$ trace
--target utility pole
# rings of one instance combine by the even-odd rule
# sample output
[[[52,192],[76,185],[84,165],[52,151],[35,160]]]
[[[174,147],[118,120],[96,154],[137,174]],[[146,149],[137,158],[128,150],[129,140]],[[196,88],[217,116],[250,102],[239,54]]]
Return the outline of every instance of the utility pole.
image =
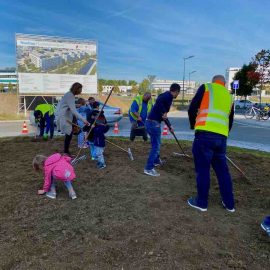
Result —
[[[190,55],[192,56],[186,57],[183,58],[184,62],[184,66],[183,77],[183,84],[182,89],[183,87],[182,92],[182,100],[184,103],[184,98],[185,84],[185,61],[189,59],[194,57],[194,55]]]

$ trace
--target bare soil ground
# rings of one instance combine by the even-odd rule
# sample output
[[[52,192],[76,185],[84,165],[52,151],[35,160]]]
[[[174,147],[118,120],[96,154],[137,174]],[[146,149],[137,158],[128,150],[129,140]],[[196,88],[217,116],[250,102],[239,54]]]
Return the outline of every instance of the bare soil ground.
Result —
[[[50,142],[32,142],[29,137],[0,140],[0,164],[1,168],[0,183],[0,269],[148,269],[269,269],[270,255],[270,239],[260,228],[260,221],[270,212],[270,178],[269,155],[248,151],[241,151],[230,148],[228,155],[242,167],[250,178],[249,183],[231,168],[234,181],[236,204],[236,212],[232,214],[221,208],[217,181],[213,175],[208,212],[203,213],[189,207],[185,201],[196,192],[193,161],[173,156],[171,152],[178,151],[176,144],[165,141],[162,146],[162,157],[166,160],[166,164],[158,170],[162,175],[156,179],[142,174],[149,147],[149,143],[137,142],[132,148],[135,161],[130,161],[128,155],[109,145],[105,146],[107,168],[102,170],[96,169],[95,162],[88,159],[76,165],[77,180],[73,183],[79,199],[71,201],[62,183],[58,184],[58,195],[56,200],[37,195],[37,191],[42,185],[42,176],[35,173],[31,166],[33,156],[38,153],[49,154],[62,150],[63,138],[56,139]],[[127,149],[129,142],[120,139],[110,139]],[[184,144],[185,150],[190,154],[190,144]],[[73,152],[77,151],[73,140]]]

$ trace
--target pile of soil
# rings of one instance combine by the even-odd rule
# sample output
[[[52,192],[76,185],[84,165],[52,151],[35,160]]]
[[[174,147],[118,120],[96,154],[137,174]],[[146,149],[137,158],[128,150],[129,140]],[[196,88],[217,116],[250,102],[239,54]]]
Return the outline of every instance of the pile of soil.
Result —
[[[143,170],[149,149],[149,143],[137,142],[131,146],[128,141],[117,139],[110,139],[125,148],[131,147],[135,160],[130,162],[127,154],[110,145],[106,146],[105,155],[107,166],[104,170],[98,170],[94,161],[88,159],[75,166],[77,177],[74,186],[78,196],[77,200],[70,200],[63,184],[57,184],[58,194],[56,201],[37,194],[37,190],[42,187],[42,176],[34,172],[31,165],[34,154],[50,154],[61,151],[63,144],[63,138],[45,142],[32,142],[30,138],[0,139],[1,154],[0,158],[1,172],[0,205],[0,269],[184,269],[268,269],[270,258],[270,239],[260,228],[260,223],[264,216],[270,213],[269,181],[270,171],[269,165],[270,157],[266,155],[259,155],[251,151],[245,152],[232,149],[227,154],[242,167],[250,178],[250,182],[240,176],[238,172],[232,169],[236,203],[236,213],[229,213],[220,205],[220,196],[216,178],[212,174],[212,181],[208,211],[203,213],[189,207],[185,201],[196,192],[194,166],[192,161],[171,154],[178,149],[175,143],[163,142],[161,156],[166,162],[164,166],[158,169],[162,176],[156,178],[144,175]],[[184,149],[190,154],[190,144],[185,144]],[[75,140],[71,150],[76,151]]]

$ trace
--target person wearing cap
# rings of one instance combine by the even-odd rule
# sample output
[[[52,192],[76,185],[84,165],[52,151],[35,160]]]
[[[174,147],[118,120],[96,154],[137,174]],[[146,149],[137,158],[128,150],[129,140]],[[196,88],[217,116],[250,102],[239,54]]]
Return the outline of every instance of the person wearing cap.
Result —
[[[173,100],[177,97],[180,91],[180,84],[174,83],[170,86],[170,90],[163,93],[159,95],[147,118],[145,123],[147,131],[150,136],[151,142],[151,148],[147,162],[144,169],[144,173],[148,175],[157,177],[161,175],[154,169],[154,167],[162,164],[159,154],[160,154],[161,138],[161,122],[165,120],[168,121],[167,114],[170,110],[171,105]],[[170,130],[173,130],[170,124]]]
[[[139,95],[134,98],[128,113],[131,124],[130,139],[132,141],[134,141],[135,137],[138,136],[142,136],[144,141],[147,141],[147,132],[145,128],[145,122],[148,114],[151,110],[153,106],[153,103],[151,97],[151,92],[147,92],[142,95]]]
[[[39,121],[40,130],[40,134],[39,136],[44,138],[45,140],[48,139],[48,134],[50,131],[50,137],[52,140],[54,133],[54,122],[55,116],[54,114],[55,110],[54,105],[46,103],[42,104],[37,105],[34,111],[35,122],[38,123]],[[46,126],[46,130],[45,128]]]
[[[215,75],[212,80],[212,83],[207,83],[200,86],[196,94],[192,100],[188,110],[189,120],[191,129],[195,129],[195,137],[192,149],[195,165],[197,188],[197,196],[193,198],[188,199],[188,205],[201,211],[207,211],[208,203],[208,197],[210,186],[210,167],[212,166],[217,176],[221,195],[221,203],[226,210],[230,212],[234,212],[234,199],[232,182],[228,166],[226,160],[227,137],[232,127],[234,112],[232,97],[225,85],[225,78],[221,75]]]

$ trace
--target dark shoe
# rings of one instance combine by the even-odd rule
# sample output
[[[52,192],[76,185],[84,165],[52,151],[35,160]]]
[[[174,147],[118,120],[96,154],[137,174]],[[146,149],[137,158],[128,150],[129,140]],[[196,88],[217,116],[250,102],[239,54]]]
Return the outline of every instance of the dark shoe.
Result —
[[[232,213],[233,212],[235,212],[235,208],[228,208],[223,201],[221,202],[224,208],[228,211]]]
[[[197,200],[193,198],[189,198],[191,199],[188,199],[187,203],[192,207],[204,212],[205,211],[207,211],[207,208],[200,207],[197,203]]]

